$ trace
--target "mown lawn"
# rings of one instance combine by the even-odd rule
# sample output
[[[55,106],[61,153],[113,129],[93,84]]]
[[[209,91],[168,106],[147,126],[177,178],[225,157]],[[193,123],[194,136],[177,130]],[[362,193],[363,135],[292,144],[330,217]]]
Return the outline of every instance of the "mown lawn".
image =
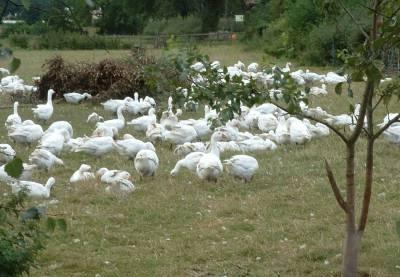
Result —
[[[260,152],[251,154],[259,160],[260,169],[250,184],[243,184],[224,174],[217,184],[201,182],[189,172],[183,172],[174,179],[168,175],[178,158],[174,156],[168,145],[156,145],[157,153],[160,159],[160,167],[155,177],[140,181],[131,162],[113,153],[97,160],[82,153],[61,153],[66,167],[59,167],[48,174],[39,172],[34,179],[44,182],[50,174],[57,179],[50,198],[59,200],[59,204],[49,205],[49,213],[63,216],[68,221],[68,229],[66,233],[59,231],[52,235],[47,247],[39,256],[37,269],[33,269],[32,276],[233,276],[337,276],[340,269],[342,242],[344,231],[344,215],[336,203],[326,179],[323,164],[324,156],[329,160],[342,188],[345,175],[344,168],[344,147],[333,134],[326,138],[315,140],[303,146],[281,146],[274,152]],[[375,180],[369,221],[362,244],[359,269],[373,276],[400,276],[400,239],[395,232],[395,223],[400,217],[399,172],[400,148],[381,139],[376,143]],[[132,173],[137,190],[125,198],[105,193],[103,185],[97,181],[76,185],[68,184],[69,177],[82,163],[86,163],[97,169],[103,166],[114,169],[124,169]],[[88,104],[77,106],[57,104],[51,121],[69,120],[74,128],[74,136],[89,135],[94,127],[86,123],[87,115],[93,111],[105,114],[101,107]],[[262,54],[242,52],[238,47],[223,46],[208,50],[211,57],[228,62],[261,60]],[[20,70],[22,76],[33,76],[43,60],[54,53],[37,51],[15,51],[23,60],[31,58],[30,69],[26,69],[27,63],[23,64]],[[344,97],[335,96],[332,87],[329,97],[315,99],[312,105],[320,105],[333,113],[345,112],[349,104]],[[69,60],[98,59],[105,54],[100,51],[61,51]],[[362,151],[366,141],[361,141],[357,154],[357,168],[360,173],[364,167],[365,156]],[[25,160],[34,149],[15,146],[19,156]],[[29,107],[22,107],[21,112],[23,119],[33,118]],[[9,143],[5,129],[0,128],[0,143]],[[11,110],[1,109],[0,122],[4,122]],[[361,195],[363,176],[359,174],[358,197]],[[202,114],[185,113],[185,117],[198,117]],[[2,185],[0,191],[7,192],[9,187]],[[128,127],[125,131],[141,137]],[[234,153],[224,153],[221,158],[230,157]],[[356,98],[363,86],[359,85],[356,90]],[[379,111],[378,122],[385,112]],[[115,52],[116,57],[125,52]],[[393,108],[400,108],[397,103]]]

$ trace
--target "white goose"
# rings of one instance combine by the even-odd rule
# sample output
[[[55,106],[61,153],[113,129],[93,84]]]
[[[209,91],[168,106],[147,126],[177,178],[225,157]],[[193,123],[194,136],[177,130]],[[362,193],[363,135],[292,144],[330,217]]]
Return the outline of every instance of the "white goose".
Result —
[[[150,150],[155,151],[155,148],[151,142],[144,142],[133,137],[134,136],[128,135],[130,136],[124,135],[124,139],[115,141],[113,145],[117,151],[120,155],[126,156],[130,159],[134,160],[138,152],[143,149],[147,149]]]
[[[277,143],[280,144],[285,144],[290,142],[290,135],[289,130],[287,125],[286,120],[282,115],[278,120],[278,125],[275,131],[275,138]]]
[[[184,156],[192,152],[206,152],[206,147],[204,143],[202,142],[187,142],[183,144],[176,146],[176,148],[174,150],[174,154],[180,156]]]
[[[155,109],[153,108],[151,108],[148,113],[148,115],[136,118],[126,124],[133,126],[132,127],[137,131],[146,132],[147,128],[150,124],[152,124],[156,123],[156,118]]]
[[[104,137],[97,137],[89,138],[88,140],[84,141],[82,145],[77,147],[74,151],[75,152],[82,152],[99,157],[112,151],[113,149],[113,143],[114,141],[112,137],[106,136]]]
[[[125,126],[125,119],[123,113],[123,112],[126,108],[126,106],[124,105],[120,105],[117,109],[117,119],[105,120],[107,121],[102,122],[98,122],[96,125],[97,127],[104,126],[115,128],[119,131],[121,131]]]
[[[272,130],[275,130],[278,124],[278,121],[276,117],[272,114],[261,114],[258,118],[258,122],[257,124],[259,129],[263,132],[268,132]]]
[[[112,99],[108,100],[105,102],[101,103],[101,104],[107,112],[108,111],[113,112],[113,113],[117,112],[118,107],[125,104],[125,103],[135,101],[130,97],[126,97],[122,100],[116,99]]]
[[[65,139],[68,140],[73,137],[73,128],[71,124],[69,122],[65,121],[56,121],[51,124],[45,132],[45,134],[50,133],[56,131],[64,130],[68,132],[67,133]]]
[[[183,167],[195,173],[197,168],[197,165],[200,160],[207,153],[201,152],[192,152],[188,154],[184,158],[178,161],[175,166],[170,173],[171,176],[175,177]]]
[[[43,185],[39,183],[28,181],[17,181],[10,184],[12,188],[12,193],[17,193],[23,189],[27,190],[26,191],[26,193],[29,197],[40,198],[49,198],[50,196],[50,191],[52,187],[55,183],[55,181],[54,177],[50,177],[46,183],[47,184]]]
[[[265,139],[265,140],[260,137],[256,136],[252,137],[252,138],[236,142],[242,152],[252,152],[270,150],[275,150],[277,147],[275,143],[268,139]]]
[[[131,175],[129,172],[121,170],[110,170],[104,167],[102,168],[100,168],[96,173],[96,175],[100,177],[100,180],[104,183],[109,184],[113,184],[117,183],[120,179],[124,179],[128,180],[131,179]]]
[[[95,123],[99,122],[104,121],[104,118],[103,117],[98,115],[97,113],[93,112],[93,113],[89,115],[87,119],[87,123]]]
[[[226,166],[228,173],[234,177],[242,180],[245,182],[249,182],[252,180],[254,173],[258,170],[259,166],[257,160],[253,157],[246,155],[236,155],[232,157],[231,158],[224,161],[224,165]]]
[[[312,87],[310,90],[310,94],[316,96],[322,95],[324,96],[328,94],[328,91],[326,89],[326,85],[324,84],[322,84],[321,87]]]
[[[45,121],[49,120],[52,115],[54,110],[53,108],[52,99],[52,95],[56,93],[55,92],[53,89],[49,89],[48,91],[47,102],[46,104],[42,104],[38,105],[37,106],[36,108],[32,108],[33,113],[35,118]]]
[[[49,151],[45,149],[35,149],[31,154],[29,157],[29,162],[35,165],[40,169],[44,169],[47,171],[54,167],[56,165],[64,165],[63,161]]]
[[[115,127],[111,127],[103,125],[100,125],[93,131],[91,137],[105,137],[107,136],[112,138],[116,138],[118,135],[119,134],[117,129]]]
[[[78,104],[85,100],[93,98],[91,97],[93,96],[88,93],[85,93],[81,94],[76,92],[72,92],[70,93],[66,93],[63,95],[67,103],[76,104]]]
[[[8,144],[0,144],[0,163],[7,163],[13,159],[15,157],[16,153],[14,149]]]
[[[111,184],[105,188],[106,193],[107,192],[122,193],[129,193],[135,190],[136,189],[135,186],[130,180],[122,178],[120,178],[116,180],[115,183]]]
[[[5,125],[6,128],[9,128],[10,126],[17,125],[21,124],[22,122],[21,118],[18,113],[18,107],[19,103],[18,102],[14,102],[13,109],[13,114],[9,115],[6,120]]]
[[[154,151],[146,149],[143,149],[138,152],[135,158],[134,163],[135,168],[140,175],[141,177],[150,176],[154,176],[157,169],[159,165],[159,160],[157,155]]]
[[[86,164],[82,164],[78,170],[74,172],[72,176],[70,178],[70,183],[84,182],[91,179],[94,179],[95,177],[94,173],[90,172],[91,168],[91,166]]]
[[[223,173],[223,167],[220,158],[220,153],[217,145],[217,141],[228,139],[225,134],[221,132],[216,132],[211,136],[210,147],[210,152],[201,157],[198,163],[196,168],[196,172],[198,177],[203,180],[212,181],[216,182],[218,177]]]
[[[154,123],[149,125],[146,131],[146,138],[152,142],[154,142],[161,141],[164,137],[165,129],[162,125],[157,123]]]
[[[310,132],[304,122],[294,117],[290,117],[288,120],[288,125],[290,137],[290,142],[292,143],[299,144],[303,144],[311,140],[312,137]]]
[[[41,138],[43,134],[43,130],[41,126],[32,122],[31,120],[26,120],[20,125],[14,126],[10,128],[8,136],[9,136],[12,141],[19,143],[28,144],[32,144],[32,143],[37,141]]]
[[[182,144],[186,142],[191,142],[197,138],[197,133],[195,129],[191,126],[185,125],[176,125],[170,130],[166,130],[164,133],[164,141],[168,142],[172,145]]]
[[[64,129],[60,129],[52,132],[46,133],[43,135],[41,139],[38,147],[42,149],[45,149],[49,151],[55,155],[59,155],[63,149],[65,143],[69,140],[70,136],[67,130]]]

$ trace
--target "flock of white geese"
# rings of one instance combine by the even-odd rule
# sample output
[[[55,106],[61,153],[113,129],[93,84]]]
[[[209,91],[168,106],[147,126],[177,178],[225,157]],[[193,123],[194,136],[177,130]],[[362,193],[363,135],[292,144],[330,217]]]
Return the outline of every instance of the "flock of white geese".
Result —
[[[55,92],[49,89],[46,103],[31,109],[36,123],[30,119],[22,121],[18,113],[18,102],[14,102],[14,111],[5,121],[9,139],[14,143],[30,145],[36,144],[36,149],[29,155],[29,164],[23,164],[23,172],[18,181],[5,173],[5,165],[17,155],[10,144],[0,144],[0,181],[10,185],[13,194],[25,188],[28,195],[34,197],[49,198],[51,187],[57,182],[53,176],[44,184],[31,181],[33,171],[41,170],[50,172],[53,167],[65,164],[59,157],[62,151],[83,152],[96,157],[100,157],[114,151],[134,161],[134,167],[141,178],[155,175],[159,165],[159,159],[154,145],[159,142],[175,146],[174,153],[180,158],[169,174],[176,177],[182,169],[187,169],[203,180],[216,182],[225,169],[231,176],[249,183],[260,166],[254,157],[243,153],[251,152],[273,150],[282,144],[304,144],[312,139],[329,135],[329,129],[321,123],[313,124],[308,120],[290,116],[275,105],[268,103],[251,107],[242,106],[240,114],[224,126],[211,130],[210,121],[218,116],[216,111],[204,105],[204,116],[200,118],[181,120],[182,110],[173,108],[173,99],[169,97],[166,109],[158,120],[156,114],[156,102],[152,97],[139,98],[138,93],[124,99],[111,99],[103,103],[104,110],[116,114],[116,119],[106,120],[95,112],[88,115],[87,122],[96,125],[91,136],[73,138],[73,126],[68,121],[58,121],[51,123],[45,132],[39,123],[50,121],[54,111],[52,97]],[[90,165],[82,164],[70,177],[69,183],[83,182],[98,177],[105,185],[105,190],[126,193],[136,190],[130,173],[124,170],[101,168],[94,172]],[[346,80],[346,76],[340,76],[332,72],[324,75],[302,70],[291,72],[289,62],[281,71],[288,72],[299,84],[321,82],[322,86],[316,86],[311,89],[311,95],[327,95],[326,84],[335,84]],[[331,115],[319,107],[311,108],[302,102],[301,107],[303,113],[323,119],[335,126],[354,127],[359,107],[351,114]],[[252,63],[246,69],[243,63],[239,62],[229,67],[226,74],[242,76],[244,81],[253,78],[268,84],[272,77],[266,73],[258,70],[258,64]],[[91,98],[91,94],[71,92],[63,95],[67,103],[77,104]],[[384,133],[386,138],[393,143],[400,143],[400,123],[392,126]],[[146,136],[145,142],[127,133],[119,139],[120,134],[129,127]],[[240,152],[229,159],[221,161],[220,154],[225,151]],[[191,68],[202,73],[206,68],[200,63],[194,63]],[[199,107],[189,99],[184,107]],[[397,114],[387,114],[382,125],[393,117]],[[126,113],[136,117],[130,121],[125,120]],[[220,67],[219,62],[213,62],[212,67]],[[186,89],[178,89],[184,94]],[[209,137],[209,142],[203,141]]]

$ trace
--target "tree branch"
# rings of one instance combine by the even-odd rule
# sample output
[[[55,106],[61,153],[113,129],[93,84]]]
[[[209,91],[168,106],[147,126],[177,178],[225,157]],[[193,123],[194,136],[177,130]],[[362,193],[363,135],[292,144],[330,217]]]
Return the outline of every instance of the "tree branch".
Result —
[[[377,132],[372,138],[374,140],[376,139],[385,131],[393,124],[397,122],[400,122],[400,114],[399,114],[390,120],[378,131]]]
[[[374,89],[372,81],[368,80],[367,85],[364,92],[358,119],[354,130],[352,134],[348,140],[348,143],[353,143],[356,141],[360,134],[363,129],[364,122],[367,106],[368,101],[370,97],[370,94],[372,94]]]
[[[337,0],[339,4],[346,13],[347,14],[349,15],[353,22],[357,25],[361,32],[367,40],[368,38],[369,40],[369,36],[362,26],[359,24],[353,15],[345,6],[341,0]]]
[[[324,159],[325,163],[325,166],[327,174],[332,190],[339,205],[345,212],[346,213],[348,212],[347,208],[347,204],[343,198],[340,191],[338,187],[332,171],[330,166],[326,158]]]
[[[348,140],[348,138],[336,128],[332,125],[322,120],[307,115],[303,113],[291,113],[284,107],[283,107],[275,102],[271,101],[272,104],[283,110],[289,114],[297,115],[314,121],[320,123],[324,125],[330,129],[334,132],[347,144]]]

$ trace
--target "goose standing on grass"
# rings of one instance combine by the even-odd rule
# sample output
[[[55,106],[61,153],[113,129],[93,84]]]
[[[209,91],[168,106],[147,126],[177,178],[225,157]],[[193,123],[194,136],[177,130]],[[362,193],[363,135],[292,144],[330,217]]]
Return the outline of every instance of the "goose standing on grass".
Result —
[[[115,128],[119,131],[121,131],[125,126],[125,119],[123,113],[124,110],[126,110],[126,106],[124,105],[120,105],[117,109],[117,119],[115,119],[107,120],[103,122],[99,122],[95,125],[98,127],[101,126],[105,126],[113,128]]]
[[[220,152],[216,142],[227,139],[227,137],[224,133],[217,131],[211,136],[210,147],[210,152],[201,157],[198,163],[196,168],[196,172],[198,177],[203,180],[212,181],[216,182],[218,177],[223,173],[223,167],[220,158]]]
[[[13,160],[16,154],[15,150],[8,144],[0,144],[0,164],[7,163],[12,160]]]
[[[143,149],[138,152],[136,156],[134,161],[134,165],[136,170],[140,175],[141,177],[154,176],[157,169],[159,165],[159,160],[157,155],[154,151],[146,149]]]
[[[55,92],[53,89],[49,89],[48,92],[47,99],[47,103],[38,105],[37,106],[36,108],[32,108],[33,113],[35,118],[36,118],[43,121],[48,121],[52,115],[54,110],[53,108],[52,99],[52,95],[56,93]]]
[[[47,184],[43,185],[39,183],[28,181],[17,181],[10,184],[12,188],[12,193],[16,194],[17,193],[23,189],[27,190],[26,191],[26,193],[29,197],[38,198],[49,198],[50,196],[50,191],[52,187],[55,183],[55,181],[54,177],[50,177],[46,183]]]
[[[76,104],[78,104],[85,100],[93,98],[91,97],[93,96],[88,93],[84,93],[82,94],[75,92],[70,92],[72,93],[67,93],[63,95],[67,103]]]
[[[59,158],[49,151],[45,149],[35,149],[31,154],[29,157],[29,162],[35,165],[40,169],[44,169],[48,171],[57,165],[64,165],[63,161]]]
[[[170,173],[171,176],[175,177],[179,172],[182,168],[185,168],[191,171],[191,172],[196,173],[197,165],[202,157],[207,154],[203,152],[192,152],[188,154],[184,158],[178,161],[175,166]]]
[[[113,143],[114,147],[116,150],[120,155],[128,157],[128,159],[134,160],[138,152],[143,149],[147,149],[150,150],[155,151],[155,149],[154,145],[150,142],[144,142],[135,138],[129,134],[125,134],[123,140],[118,140]]]
[[[252,180],[254,173],[258,170],[259,166],[257,160],[253,157],[246,155],[236,155],[232,157],[231,158],[224,161],[224,165],[226,166],[228,173],[234,177],[242,180],[245,182],[249,182]]]
[[[97,113],[93,112],[93,113],[89,115],[87,119],[87,123],[95,123],[104,121],[104,118],[103,117],[98,115]]]
[[[120,179],[124,179],[128,180],[131,179],[131,175],[129,172],[121,170],[110,170],[104,167],[102,168],[100,168],[96,173],[97,176],[100,177],[101,182],[108,184],[113,184],[117,183]]]
[[[49,151],[55,155],[59,155],[63,149],[64,145],[70,138],[68,131],[64,129],[59,129],[61,130],[56,130],[52,132],[47,133],[47,132],[43,135],[41,139],[38,147],[42,149],[45,149]]]
[[[86,164],[82,164],[78,170],[74,172],[72,176],[70,178],[70,183],[74,183],[88,181],[86,180],[94,179],[95,177],[94,173],[90,172],[91,168],[91,166]]]
[[[18,102],[14,102],[13,109],[13,114],[9,115],[6,120],[5,125],[5,126],[7,129],[11,126],[18,125],[22,123],[21,117],[19,116],[18,111],[18,107],[19,103]]]
[[[147,129],[149,125],[156,123],[156,117],[155,110],[154,108],[150,108],[149,112],[148,110],[148,115],[142,116],[132,120],[129,122],[127,124],[132,126],[134,130],[142,132],[146,132]]]

